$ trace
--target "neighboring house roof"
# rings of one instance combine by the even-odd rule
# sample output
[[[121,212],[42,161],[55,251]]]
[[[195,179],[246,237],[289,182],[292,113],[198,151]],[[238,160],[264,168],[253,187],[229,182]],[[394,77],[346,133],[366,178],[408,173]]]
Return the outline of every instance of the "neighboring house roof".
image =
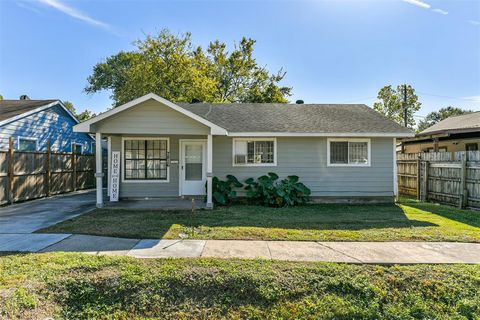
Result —
[[[41,100],[0,100],[0,126],[17,120],[28,116],[35,113],[52,107],[58,105],[78,124],[79,122],[77,118],[65,107],[61,101],[57,99]]]
[[[265,136],[269,135],[282,136],[365,136],[411,137],[415,135],[412,131],[392,121],[365,105],[355,104],[276,104],[264,103],[260,104],[248,103],[217,104],[213,103],[199,103],[191,104],[171,102],[155,94],[151,93],[121,106],[114,108],[80,124],[74,127],[74,131],[85,132],[92,132],[91,125],[148,100],[153,99],[211,128],[213,134],[218,134],[234,136]]]
[[[0,100],[0,122],[20,115],[25,113],[30,112],[38,108],[52,103],[58,100]]]
[[[463,115],[451,117],[443,120],[419,133],[418,136],[430,135],[434,134],[443,133],[454,133],[474,131],[480,131],[480,112],[475,112]]]
[[[373,133],[381,134],[392,133],[411,134],[411,131],[390,120],[367,106],[362,104],[290,104],[268,103],[234,103],[228,104],[206,103],[198,103],[192,104],[176,103],[180,106],[224,128],[230,133],[259,133],[263,132],[282,133]]]

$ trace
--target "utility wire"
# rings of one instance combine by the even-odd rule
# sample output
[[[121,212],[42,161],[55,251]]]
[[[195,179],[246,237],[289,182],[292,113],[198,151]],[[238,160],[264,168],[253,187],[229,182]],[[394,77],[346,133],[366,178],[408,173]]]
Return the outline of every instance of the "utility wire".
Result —
[[[424,95],[438,97],[452,99],[461,100],[474,101],[477,99],[465,97],[457,97],[447,96],[435,94],[428,93],[417,91],[415,92],[421,95]]]

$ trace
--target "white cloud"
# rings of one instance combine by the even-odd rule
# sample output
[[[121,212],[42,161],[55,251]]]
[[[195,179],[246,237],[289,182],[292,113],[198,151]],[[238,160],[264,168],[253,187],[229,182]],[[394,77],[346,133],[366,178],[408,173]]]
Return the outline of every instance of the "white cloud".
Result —
[[[464,100],[465,100],[475,103],[476,103],[480,104],[480,95],[475,96],[465,97],[461,98]]]
[[[449,13],[446,11],[441,9],[435,8],[437,9],[432,9],[432,11],[437,13],[439,14],[446,15]]]
[[[39,15],[43,15],[42,14],[40,11],[33,7],[29,5],[25,2],[18,1],[16,2],[17,6],[18,6],[24,9],[26,9],[35,13]]]
[[[468,20],[469,23],[473,25],[477,25],[476,26],[480,25],[480,21],[472,20]]]
[[[431,5],[426,3],[419,0],[403,0],[403,1],[416,6],[419,7],[426,9],[430,9],[431,7]]]
[[[67,5],[63,3],[58,0],[38,0],[39,2],[55,9],[69,16],[82,21],[93,26],[101,28],[112,31],[112,27],[108,24],[104,22],[95,19],[85,14],[78,10]]]

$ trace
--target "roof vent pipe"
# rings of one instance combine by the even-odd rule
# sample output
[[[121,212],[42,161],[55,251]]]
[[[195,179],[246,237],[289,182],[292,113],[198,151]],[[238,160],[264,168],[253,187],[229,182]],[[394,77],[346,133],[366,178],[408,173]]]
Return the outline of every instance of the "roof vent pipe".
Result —
[[[296,100],[296,104],[304,104],[304,101],[302,100]]]
[[[22,100],[30,100],[29,96],[27,95],[21,95],[19,99]]]

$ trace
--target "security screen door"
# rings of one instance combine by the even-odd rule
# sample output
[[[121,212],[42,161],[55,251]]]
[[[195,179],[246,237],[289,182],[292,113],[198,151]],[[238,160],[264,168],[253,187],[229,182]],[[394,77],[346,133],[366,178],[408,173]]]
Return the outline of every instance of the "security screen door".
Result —
[[[181,191],[182,195],[201,195],[205,194],[206,170],[206,141],[202,140],[180,140],[180,146],[181,156],[180,175]]]

